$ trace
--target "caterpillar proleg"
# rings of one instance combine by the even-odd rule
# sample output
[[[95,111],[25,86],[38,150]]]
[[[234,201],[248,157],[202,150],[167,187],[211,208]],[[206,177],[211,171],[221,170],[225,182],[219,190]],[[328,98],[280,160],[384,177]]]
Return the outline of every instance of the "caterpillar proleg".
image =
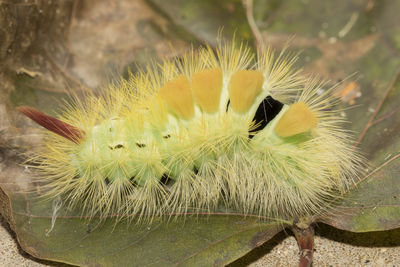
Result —
[[[153,218],[157,216],[214,210],[221,206],[236,210],[244,215],[251,214],[288,219],[314,214],[327,206],[328,201],[342,192],[358,177],[362,164],[362,157],[352,148],[351,137],[341,126],[343,121],[335,107],[336,100],[332,95],[332,89],[328,89],[315,78],[306,78],[293,67],[297,57],[285,52],[277,54],[268,48],[262,48],[255,54],[245,45],[236,45],[232,42],[221,42],[215,52],[208,47],[191,50],[179,59],[167,60],[158,65],[153,64],[126,79],[108,86],[100,96],[90,92],[82,99],[75,97],[73,103],[65,106],[63,113],[56,119],[29,107],[19,107],[20,111],[47,129],[44,143],[31,159],[32,165],[37,171],[37,180],[44,184],[45,196],[53,198],[59,196],[72,207],[79,207],[85,217],[117,215],[120,219],[132,215],[137,218]]]

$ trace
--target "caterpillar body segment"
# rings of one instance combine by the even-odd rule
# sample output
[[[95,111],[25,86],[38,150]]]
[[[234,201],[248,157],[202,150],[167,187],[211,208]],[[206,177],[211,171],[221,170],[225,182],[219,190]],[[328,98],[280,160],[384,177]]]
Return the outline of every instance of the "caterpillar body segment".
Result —
[[[91,95],[68,106],[60,118],[62,131],[52,129],[29,109],[23,107],[20,111],[47,128],[45,143],[32,160],[36,164],[38,180],[45,183],[47,197],[63,196],[71,206],[79,206],[86,217],[115,215],[119,217],[151,218],[167,214],[183,214],[213,210],[222,205],[241,213],[290,219],[313,214],[326,207],[328,201],[339,194],[356,179],[362,165],[362,158],[351,147],[349,135],[338,126],[342,121],[331,105],[334,101],[329,90],[320,95],[321,84],[314,80],[308,81],[292,68],[295,59],[282,54],[277,56],[269,49],[262,50],[255,57],[245,45],[237,47],[230,43],[221,43],[215,54],[209,47],[191,51],[179,60],[166,61],[158,67],[150,67],[129,78],[107,88],[102,96]]]

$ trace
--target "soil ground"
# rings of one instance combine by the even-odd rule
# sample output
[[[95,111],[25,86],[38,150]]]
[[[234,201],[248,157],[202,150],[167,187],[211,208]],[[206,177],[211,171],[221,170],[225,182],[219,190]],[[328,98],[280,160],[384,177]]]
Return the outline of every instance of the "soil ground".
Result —
[[[395,267],[400,266],[400,229],[390,231],[358,234],[338,230],[325,225],[317,225],[316,230],[314,260],[314,266],[373,266],[382,267],[386,266]],[[297,266],[298,260],[298,248],[294,237],[289,231],[280,233],[267,243],[230,265],[230,267],[249,266],[253,267],[270,266]],[[17,267],[21,266],[38,267],[46,266],[59,267],[69,267],[70,265],[38,260],[25,253],[16,242],[14,233],[10,229],[4,218],[0,216],[0,266],[10,266]]]

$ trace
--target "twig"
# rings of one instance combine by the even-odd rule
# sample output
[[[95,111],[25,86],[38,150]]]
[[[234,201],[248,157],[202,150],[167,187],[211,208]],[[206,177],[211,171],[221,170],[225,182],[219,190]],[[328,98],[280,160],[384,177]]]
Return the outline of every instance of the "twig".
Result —
[[[367,123],[357,140],[354,145],[355,148],[360,142],[370,127],[376,123],[375,120],[375,118],[380,110],[388,95],[393,88],[395,83],[397,79],[400,74],[400,68],[399,68],[391,81],[384,94],[378,103],[377,107],[376,107],[374,112]]]
[[[300,254],[299,267],[311,267],[313,262],[314,240],[314,230],[312,226],[311,225],[295,224],[294,224],[291,229],[295,235],[300,250]]]
[[[242,2],[246,12],[246,16],[253,35],[256,41],[256,46],[259,47],[263,44],[263,38],[261,33],[255,22],[254,18],[253,9],[253,0],[242,0]]]
[[[380,118],[375,120],[371,125],[372,126],[378,123],[391,117],[391,116],[399,111],[400,111],[400,105],[393,110],[387,114]]]

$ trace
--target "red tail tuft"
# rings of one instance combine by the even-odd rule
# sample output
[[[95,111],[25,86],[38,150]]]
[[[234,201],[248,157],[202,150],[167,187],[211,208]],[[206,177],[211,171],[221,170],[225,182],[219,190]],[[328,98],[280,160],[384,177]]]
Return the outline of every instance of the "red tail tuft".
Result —
[[[85,135],[84,131],[76,127],[57,119],[46,114],[32,107],[22,106],[17,108],[19,111],[43,127],[77,144],[83,139]]]

